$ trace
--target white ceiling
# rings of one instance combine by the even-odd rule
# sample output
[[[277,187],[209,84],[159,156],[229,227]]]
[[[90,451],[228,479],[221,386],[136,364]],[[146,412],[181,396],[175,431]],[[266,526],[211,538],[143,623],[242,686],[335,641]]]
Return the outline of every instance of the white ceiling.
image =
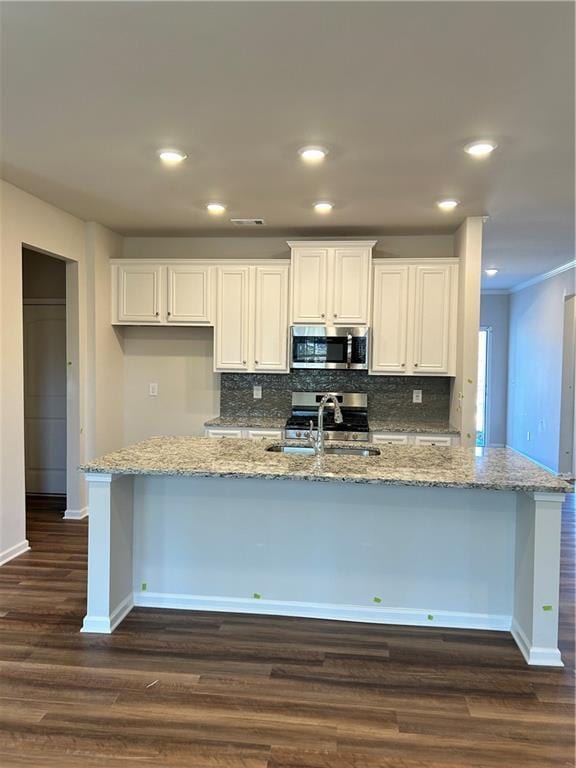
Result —
[[[211,198],[226,201],[229,215],[265,217],[265,235],[353,235],[452,232],[466,215],[487,215],[484,264],[502,268],[490,287],[507,287],[574,258],[574,4],[549,2],[477,3],[327,3],[3,2],[1,35],[2,177],[84,219],[96,220],[126,235],[240,235],[227,219],[207,216],[202,205]],[[485,162],[474,161],[462,152],[462,145],[476,136],[496,139],[500,148]],[[322,167],[305,167],[297,158],[297,148],[310,142],[326,145],[332,151]],[[155,151],[166,144],[184,148],[190,157],[182,167],[168,170],[157,161]],[[442,214],[434,203],[441,196],[455,196],[463,202],[455,214]],[[330,217],[320,217],[311,210],[311,202],[324,197],[337,205]]]

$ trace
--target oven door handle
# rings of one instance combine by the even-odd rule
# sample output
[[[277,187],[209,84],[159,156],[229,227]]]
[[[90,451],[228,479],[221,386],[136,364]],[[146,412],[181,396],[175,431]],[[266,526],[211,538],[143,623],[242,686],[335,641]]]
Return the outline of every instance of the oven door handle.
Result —
[[[348,370],[351,366],[352,362],[352,334],[348,333],[347,336],[347,366]]]

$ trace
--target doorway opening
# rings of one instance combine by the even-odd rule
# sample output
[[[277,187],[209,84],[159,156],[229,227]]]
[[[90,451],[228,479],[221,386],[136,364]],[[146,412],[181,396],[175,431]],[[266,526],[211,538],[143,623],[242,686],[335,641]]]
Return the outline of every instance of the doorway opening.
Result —
[[[576,430],[576,391],[575,373],[576,363],[576,295],[565,297],[564,308],[562,376],[561,395],[560,424],[560,432],[558,466],[560,474],[573,478],[576,477],[576,459],[575,452]]]
[[[25,477],[26,507],[64,512],[67,505],[67,293],[66,261],[23,246],[22,253],[24,396]]]
[[[478,345],[478,370],[476,400],[476,447],[486,447],[489,442],[489,437],[488,432],[489,426],[489,394],[488,389],[491,341],[491,329],[487,327],[482,327],[479,332]]]

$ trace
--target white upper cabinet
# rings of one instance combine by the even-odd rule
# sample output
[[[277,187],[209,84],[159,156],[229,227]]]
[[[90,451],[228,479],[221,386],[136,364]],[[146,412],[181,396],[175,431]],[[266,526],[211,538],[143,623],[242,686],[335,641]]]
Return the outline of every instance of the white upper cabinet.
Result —
[[[457,330],[457,310],[458,266],[454,261],[430,259],[424,263],[412,264],[405,260],[388,259],[374,265],[371,374],[455,375]]]
[[[415,296],[414,313],[414,352],[413,359],[414,372],[444,374],[449,373],[450,361],[452,290],[452,267],[445,265],[435,266],[414,266],[414,292]]]
[[[371,241],[363,242],[290,242],[292,257],[292,278],[291,285],[292,303],[291,318],[293,324],[318,325],[366,325],[369,320],[369,309],[372,249],[375,243]]]
[[[212,268],[203,266],[185,265],[167,266],[168,299],[167,304],[167,322],[175,324],[211,324],[211,284]]]
[[[368,323],[369,317],[369,300],[371,253],[371,248],[361,247],[340,247],[334,249],[332,255],[332,283],[333,289],[330,322],[336,325],[364,325]]]
[[[289,265],[285,263],[231,267],[218,267],[217,314],[215,332],[215,370],[219,371],[288,373],[288,330]]]
[[[140,261],[124,262],[118,260],[112,263],[112,323],[128,325],[172,324],[177,325],[210,325],[212,321],[213,290],[212,278],[214,266],[205,262],[191,262],[175,263]]]
[[[249,371],[249,354],[250,294],[249,290],[250,268],[246,266],[230,267],[218,267],[217,300],[217,311],[215,333],[215,371]]]
[[[384,373],[406,373],[407,359],[409,266],[405,265],[387,266],[378,264],[374,268],[373,328],[372,341],[372,371]]]
[[[255,267],[254,359],[254,371],[283,372],[288,371],[288,321],[289,265],[281,266]]]
[[[292,249],[292,286],[293,322],[311,325],[326,323],[326,299],[327,295],[326,276],[329,249],[325,248],[304,247]]]
[[[113,282],[113,308],[116,314],[117,322],[139,324],[157,324],[162,322],[163,302],[162,302],[164,269],[156,264],[136,265],[129,265],[116,266]]]

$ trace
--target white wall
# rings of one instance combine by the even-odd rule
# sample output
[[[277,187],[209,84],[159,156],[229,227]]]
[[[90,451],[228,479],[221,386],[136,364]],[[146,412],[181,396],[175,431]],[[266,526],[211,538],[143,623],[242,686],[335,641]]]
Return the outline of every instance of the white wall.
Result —
[[[202,435],[205,421],[219,413],[220,375],[213,372],[213,329],[200,327],[195,328],[175,327],[123,327],[124,367],[124,438],[126,443],[132,443],[150,436],[166,434],[181,435]],[[158,395],[152,397],[148,395],[150,382],[158,383]]]
[[[489,364],[489,370],[488,437],[490,445],[506,445],[507,415],[508,361],[509,294],[491,294],[481,293],[480,325],[491,328],[491,358]]]
[[[512,294],[510,300],[509,369],[507,435],[510,446],[553,470],[558,471],[563,340],[564,298],[576,292],[576,270],[572,269]]]

